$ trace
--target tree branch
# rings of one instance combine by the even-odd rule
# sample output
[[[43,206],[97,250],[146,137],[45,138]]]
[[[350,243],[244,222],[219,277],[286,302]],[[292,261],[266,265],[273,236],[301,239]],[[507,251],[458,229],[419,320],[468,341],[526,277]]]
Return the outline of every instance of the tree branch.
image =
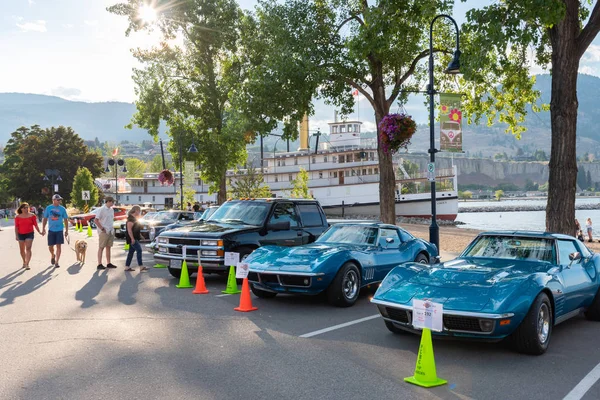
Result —
[[[600,29],[600,2],[596,2],[593,10],[587,24],[576,39],[577,47],[578,58],[581,58],[593,40],[594,40]]]
[[[363,20],[357,15],[351,15],[351,16],[342,21],[338,27],[336,28],[335,33],[338,33],[341,28],[348,22],[354,19],[362,26],[364,26],[365,25]]]
[[[361,93],[362,93],[364,97],[368,100],[373,107],[375,105],[373,97],[365,90],[355,81],[349,78],[344,78],[344,81],[352,87],[356,89]]]

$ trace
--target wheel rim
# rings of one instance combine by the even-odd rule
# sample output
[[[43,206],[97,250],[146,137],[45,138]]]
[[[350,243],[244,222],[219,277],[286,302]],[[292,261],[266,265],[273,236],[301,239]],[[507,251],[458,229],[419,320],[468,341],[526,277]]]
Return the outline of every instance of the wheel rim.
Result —
[[[425,258],[422,257],[417,261],[422,264],[427,264],[427,260]]]
[[[549,309],[547,304],[543,303],[540,308],[538,313],[538,317],[537,328],[539,343],[544,344],[548,340],[550,328],[550,316]]]
[[[345,298],[350,300],[354,298],[358,292],[358,276],[355,270],[350,270],[345,274],[342,286],[343,293]]]

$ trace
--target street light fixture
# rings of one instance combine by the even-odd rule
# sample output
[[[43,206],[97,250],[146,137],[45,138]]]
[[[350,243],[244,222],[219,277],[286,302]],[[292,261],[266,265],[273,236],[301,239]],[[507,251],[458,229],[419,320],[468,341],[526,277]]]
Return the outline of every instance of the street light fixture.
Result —
[[[122,172],[126,174],[127,170],[124,159],[115,159],[114,157],[110,159],[108,159],[107,164],[105,171],[107,173],[111,172],[109,166],[112,166],[113,168],[115,179],[115,205],[118,205],[118,176],[117,178],[118,172],[118,167],[122,166]]]
[[[58,186],[57,184],[55,188],[55,179],[57,183],[58,182],[62,182],[62,178],[60,176],[60,171],[56,169],[46,169],[45,171],[45,175],[43,179],[44,181],[48,181],[51,180],[51,195],[54,193],[58,192]]]
[[[435,169],[435,154],[438,150],[435,147],[434,114],[434,96],[436,92],[434,88],[434,72],[433,45],[433,26],[436,20],[440,18],[446,18],[452,21],[455,27],[456,33],[456,47],[453,58],[445,72],[449,74],[456,74],[460,73],[460,62],[459,29],[457,23],[451,16],[445,14],[441,14],[434,17],[430,24],[429,45],[429,81],[428,90],[429,98],[430,148],[428,152],[430,153],[430,162],[433,166],[433,178],[431,182],[431,224],[429,229],[430,239],[430,243],[434,244],[439,252],[439,227],[436,220],[437,215],[436,210],[436,192]]]

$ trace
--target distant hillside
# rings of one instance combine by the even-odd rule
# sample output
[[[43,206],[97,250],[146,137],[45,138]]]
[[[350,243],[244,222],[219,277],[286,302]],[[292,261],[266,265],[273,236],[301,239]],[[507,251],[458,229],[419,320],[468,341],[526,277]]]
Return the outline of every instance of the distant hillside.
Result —
[[[145,130],[135,128],[130,130],[123,127],[130,122],[132,116],[135,112],[135,105],[121,102],[91,103],[69,101],[58,97],[32,94],[10,93],[0,93],[0,143],[6,143],[11,133],[21,126],[29,126],[37,124],[43,127],[47,127],[63,125],[72,127],[84,139],[93,140],[96,136],[101,141],[116,141],[127,140],[135,142],[150,138]]]

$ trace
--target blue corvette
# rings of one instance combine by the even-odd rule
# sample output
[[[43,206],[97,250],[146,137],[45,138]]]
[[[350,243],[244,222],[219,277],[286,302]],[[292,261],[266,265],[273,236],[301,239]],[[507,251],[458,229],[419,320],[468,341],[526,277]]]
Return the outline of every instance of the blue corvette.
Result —
[[[510,337],[519,352],[538,355],[545,352],[549,344],[553,326],[583,312],[587,318],[596,321],[600,320],[600,255],[592,253],[583,243],[570,236],[559,234],[531,232],[489,232],[481,234],[473,240],[459,257],[451,261],[432,266],[410,263],[395,268],[384,279],[372,300],[377,306],[389,330],[393,332],[412,331],[412,299],[424,299],[443,304],[443,332],[432,332],[439,335],[486,339],[494,341]]]
[[[249,279],[254,294],[259,297],[270,298],[280,293],[315,295],[325,291],[331,304],[342,307],[348,307],[356,302],[361,287],[380,282],[394,266],[408,261],[426,264],[437,260],[438,253],[434,246],[423,240],[416,238],[404,230],[394,225],[378,223],[340,223],[332,226],[312,244],[295,247],[263,246],[254,251],[246,260],[249,266]]]

